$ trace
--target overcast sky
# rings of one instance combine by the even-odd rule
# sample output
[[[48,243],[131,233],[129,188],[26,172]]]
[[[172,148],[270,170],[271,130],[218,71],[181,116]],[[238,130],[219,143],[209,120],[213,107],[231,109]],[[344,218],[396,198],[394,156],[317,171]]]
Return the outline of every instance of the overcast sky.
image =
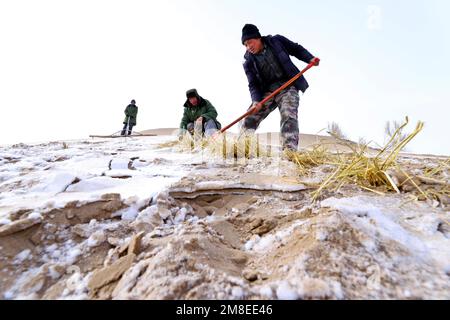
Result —
[[[137,130],[164,127],[179,127],[186,90],[194,87],[218,109],[219,119],[224,125],[241,115],[251,102],[242,65],[245,49],[240,42],[241,30],[245,23],[257,24],[262,34],[281,34],[300,44],[322,60],[320,67],[311,69],[306,75],[311,87],[301,98],[299,116],[301,133],[317,133],[333,121],[338,123],[347,136],[355,140],[362,138],[383,143],[385,122],[391,120],[401,121],[407,114],[411,120],[411,130],[418,120],[426,121],[425,129],[409,147],[412,152],[450,154],[449,130],[450,18],[450,2],[445,0],[382,1],[350,0],[341,1],[225,0],[120,1],[108,0],[29,0],[0,0],[0,105],[3,122],[0,128],[0,144],[79,138],[85,138],[90,134],[108,134],[121,130],[124,108],[134,98],[139,108]],[[274,111],[260,127],[261,131],[279,131],[279,111]],[[306,65],[293,58],[299,69]]]

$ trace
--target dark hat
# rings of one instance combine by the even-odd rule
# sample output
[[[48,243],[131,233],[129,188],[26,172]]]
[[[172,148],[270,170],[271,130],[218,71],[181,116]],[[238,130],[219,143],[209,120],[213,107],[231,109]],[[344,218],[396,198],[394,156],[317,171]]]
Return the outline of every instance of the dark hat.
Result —
[[[135,104],[137,102],[134,100],[135,99],[131,100],[131,104]]]
[[[196,89],[191,89],[186,92],[186,97],[188,98],[197,97],[197,98],[199,97],[198,93]]]
[[[243,27],[242,32],[242,36],[241,40],[243,45],[245,41],[251,39],[256,39],[261,38],[261,35],[258,29],[255,25],[251,24],[247,24]]]

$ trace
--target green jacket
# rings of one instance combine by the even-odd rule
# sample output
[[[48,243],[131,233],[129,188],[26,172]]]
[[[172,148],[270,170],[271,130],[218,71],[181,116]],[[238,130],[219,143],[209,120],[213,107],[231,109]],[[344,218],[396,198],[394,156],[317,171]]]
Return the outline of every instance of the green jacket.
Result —
[[[124,112],[125,112],[125,118],[123,122],[123,124],[127,124],[128,122],[128,116],[130,119],[130,125],[136,126],[135,125],[137,124],[136,120],[138,111],[138,107],[135,105],[131,104],[127,106]]]
[[[184,105],[184,111],[180,126],[181,129],[187,129],[188,124],[196,121],[199,117],[203,117],[206,122],[211,119],[215,121],[219,129],[221,128],[221,124],[217,121],[217,117],[218,113],[212,104],[207,100],[200,97],[200,101],[199,105],[195,106],[195,107],[190,104],[188,99]]]

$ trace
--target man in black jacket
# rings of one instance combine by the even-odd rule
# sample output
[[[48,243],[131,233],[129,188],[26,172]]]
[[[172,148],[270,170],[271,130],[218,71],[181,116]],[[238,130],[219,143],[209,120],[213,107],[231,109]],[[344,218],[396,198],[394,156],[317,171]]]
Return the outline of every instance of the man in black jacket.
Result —
[[[263,108],[259,102],[269,95],[283,84],[300,72],[289,57],[294,56],[298,59],[308,64],[314,61],[315,65],[319,64],[313,55],[300,45],[291,41],[285,37],[280,35],[262,37],[257,27],[251,24],[246,24],[243,28],[241,41],[247,50],[245,56],[244,69],[248,79],[249,90],[253,103],[251,109],[253,113],[244,120],[243,129],[256,130],[262,121],[274,110],[278,107],[281,115],[280,130],[283,149],[297,151],[299,142],[298,112],[299,102],[299,90],[305,92],[308,87],[306,79],[302,76],[292,85],[284,90],[266,104]]]

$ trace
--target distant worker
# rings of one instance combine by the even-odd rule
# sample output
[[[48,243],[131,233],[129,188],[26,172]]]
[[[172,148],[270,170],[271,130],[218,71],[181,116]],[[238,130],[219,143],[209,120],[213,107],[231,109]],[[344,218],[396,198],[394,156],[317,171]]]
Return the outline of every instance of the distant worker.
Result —
[[[198,93],[196,89],[191,89],[186,92],[187,99],[184,105],[184,111],[180,126],[181,131],[183,132],[187,129],[193,135],[195,126],[196,125],[202,128],[202,132],[209,136],[221,128],[221,124],[217,120],[218,115],[216,110],[212,104],[208,100],[201,97]]]
[[[132,128],[137,124],[136,120],[138,111],[135,100],[131,100],[131,102],[126,108],[124,112],[125,112],[125,118],[123,123],[124,125],[123,129],[121,133],[122,136],[129,135],[131,135],[132,131]]]

